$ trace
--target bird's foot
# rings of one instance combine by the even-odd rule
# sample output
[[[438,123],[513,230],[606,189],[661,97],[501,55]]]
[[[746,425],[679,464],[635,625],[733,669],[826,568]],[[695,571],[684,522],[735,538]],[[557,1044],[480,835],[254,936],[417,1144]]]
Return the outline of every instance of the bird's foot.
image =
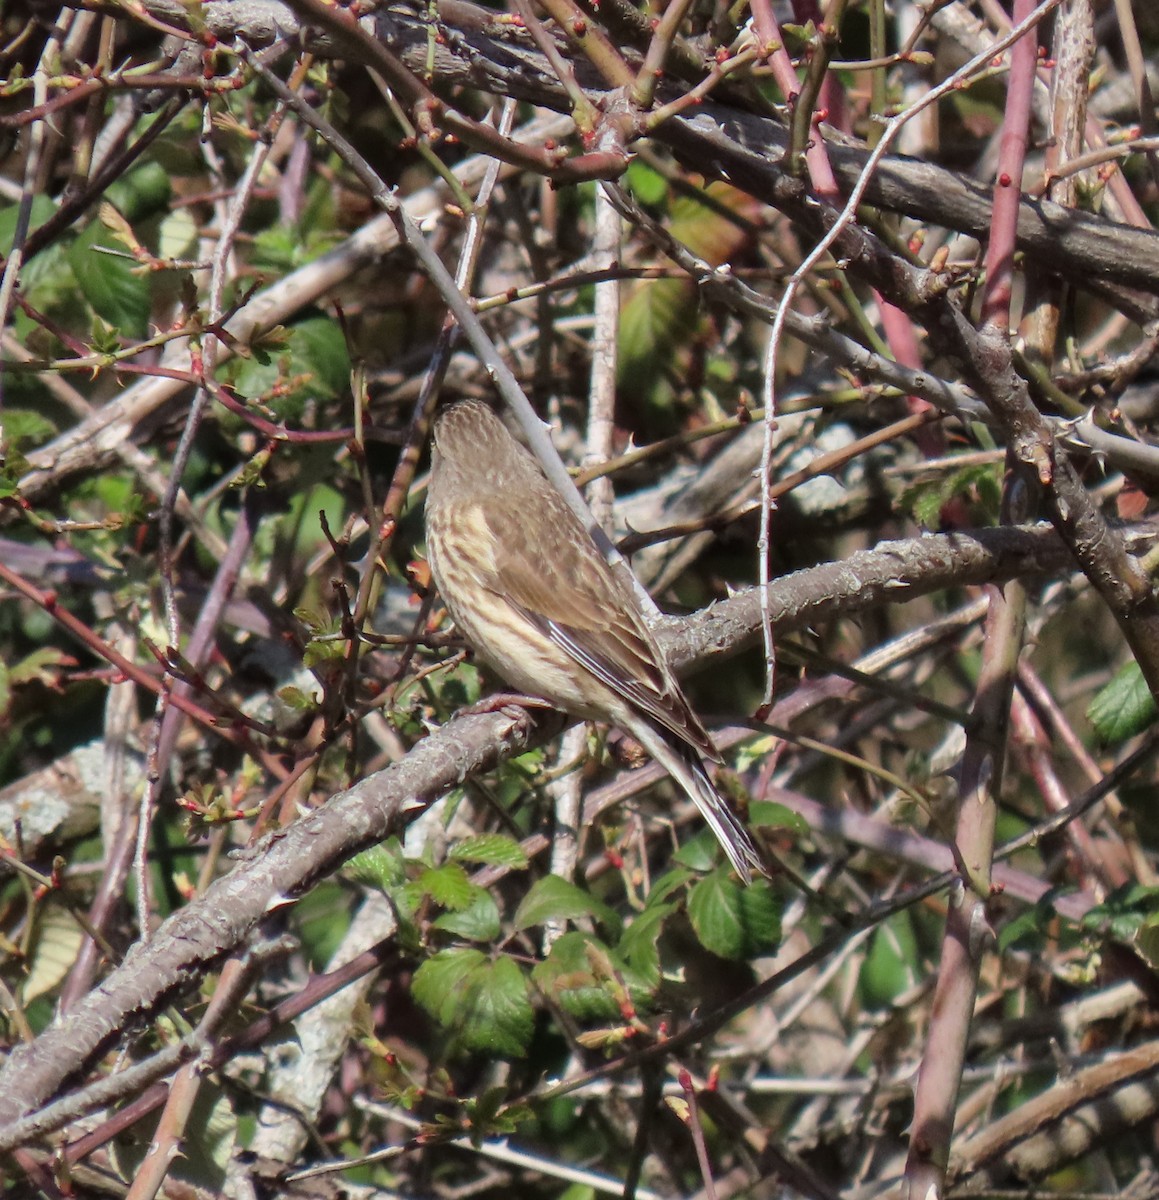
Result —
[[[516,693],[498,692],[487,696],[460,711],[458,715],[477,715],[504,711],[510,709],[528,709],[551,710],[555,707],[540,697]]]

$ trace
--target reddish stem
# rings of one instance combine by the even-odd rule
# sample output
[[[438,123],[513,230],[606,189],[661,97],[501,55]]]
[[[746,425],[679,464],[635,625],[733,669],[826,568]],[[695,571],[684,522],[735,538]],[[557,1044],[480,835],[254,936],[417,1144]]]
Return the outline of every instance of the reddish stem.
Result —
[[[1011,65],[992,210],[991,236],[985,259],[985,281],[981,307],[982,325],[994,325],[1005,334],[1009,329],[1014,255],[1034,82],[1037,63],[1037,39],[1028,32],[1011,47]],[[1035,8],[1035,0],[1014,0],[1013,21],[1016,26],[1029,17]]]

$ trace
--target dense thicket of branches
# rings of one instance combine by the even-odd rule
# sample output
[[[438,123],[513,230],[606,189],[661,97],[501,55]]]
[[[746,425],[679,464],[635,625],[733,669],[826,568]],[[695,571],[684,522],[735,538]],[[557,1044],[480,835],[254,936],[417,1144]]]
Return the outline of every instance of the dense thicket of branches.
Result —
[[[1155,1195],[1153,1131],[1159,1110],[1153,724],[1159,680],[1151,365],[1159,342],[1159,144],[1150,65],[1159,31],[1151,6],[1119,0],[786,1],[511,0],[506,10],[455,0],[333,6],[318,0],[144,3],[8,7],[0,19],[0,420],[0,730],[0,1150],[6,1195],[689,1195]],[[742,888],[689,805],[623,735],[508,705],[470,706],[496,684],[471,661],[430,587],[421,530],[427,430],[436,403],[461,394],[495,398],[566,492],[575,481],[661,607],[656,629],[726,757],[720,778],[776,868]]]

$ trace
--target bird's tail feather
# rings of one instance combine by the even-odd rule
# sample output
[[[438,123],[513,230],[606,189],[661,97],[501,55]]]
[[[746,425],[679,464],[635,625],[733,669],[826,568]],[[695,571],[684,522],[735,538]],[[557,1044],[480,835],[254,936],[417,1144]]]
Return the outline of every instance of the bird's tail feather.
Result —
[[[745,884],[751,883],[753,870],[766,875],[768,870],[750,834],[712,781],[702,758],[695,748],[675,739],[671,740],[658,730],[648,730],[652,736],[645,741],[637,728],[634,732],[651,755],[680,785],[694,803],[720,843],[733,867]]]

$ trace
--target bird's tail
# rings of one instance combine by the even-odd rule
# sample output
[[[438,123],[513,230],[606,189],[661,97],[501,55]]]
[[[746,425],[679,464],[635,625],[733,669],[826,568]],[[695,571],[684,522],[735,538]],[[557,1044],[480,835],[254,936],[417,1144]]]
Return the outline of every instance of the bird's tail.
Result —
[[[695,748],[675,738],[671,740],[658,730],[648,730],[652,735],[644,745],[653,758],[668,771],[695,804],[723,848],[731,864],[745,884],[751,883],[753,870],[766,875],[768,870],[750,834],[712,780],[701,756]],[[640,738],[640,730],[633,731]]]

